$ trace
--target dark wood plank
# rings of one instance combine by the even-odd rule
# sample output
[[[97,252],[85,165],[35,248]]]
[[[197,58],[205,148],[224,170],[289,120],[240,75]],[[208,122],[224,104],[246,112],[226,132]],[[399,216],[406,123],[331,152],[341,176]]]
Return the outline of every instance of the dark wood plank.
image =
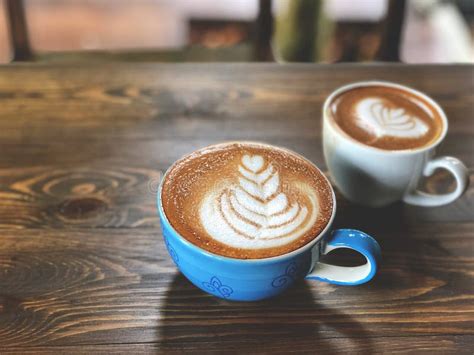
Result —
[[[86,165],[0,169],[0,229],[11,228],[57,228],[80,227],[86,228],[127,227],[142,227],[159,228],[159,223],[156,213],[156,192],[162,175],[168,166],[156,162],[156,169],[127,166],[125,160],[122,166],[116,165],[109,168],[98,165]],[[411,206],[400,203],[380,209],[367,208],[351,204],[341,195],[337,194],[338,205],[337,224],[346,227],[356,227],[365,230],[382,223],[396,226],[401,219],[408,224],[414,225],[418,223],[431,221],[436,222],[469,222],[474,220],[474,173],[471,173],[471,186],[462,198],[449,205],[436,208],[426,208]],[[385,217],[391,215],[391,220]]]
[[[117,137],[105,139],[64,140],[48,137],[41,142],[33,143],[27,138],[25,143],[19,143],[23,138],[15,138],[16,142],[8,142],[9,138],[1,138],[0,149],[4,154],[0,155],[0,168],[43,166],[86,165],[96,164],[113,165],[123,165],[150,168],[166,168],[181,156],[201,147],[218,142],[233,140],[245,140],[260,141],[289,148],[305,156],[310,159],[324,170],[325,166],[320,137],[307,138],[301,137],[268,137],[249,128],[245,130],[238,130],[232,133],[221,132],[214,137],[204,138],[190,138],[182,137],[172,138],[171,132],[167,138],[146,139],[134,138],[132,129],[129,137]],[[450,135],[448,140],[439,147],[439,155],[448,155],[455,156],[464,161],[467,166],[472,168],[474,164],[474,157],[472,153],[474,149],[471,133]],[[287,130],[291,129],[293,123],[288,122]]]
[[[375,353],[404,354],[431,354],[435,353],[450,354],[472,354],[472,344],[474,340],[474,336],[457,336],[448,335],[444,336],[426,336],[404,337],[374,338],[369,339],[363,338],[341,338],[334,342],[323,341],[314,346],[314,341],[306,344],[297,344],[289,348],[287,339],[278,339],[273,343],[253,343],[249,342],[237,343],[223,343],[219,344],[203,342],[197,346],[188,343],[174,344],[149,344],[101,345],[38,347],[30,348],[26,347],[10,348],[2,350],[3,355],[28,354],[42,355],[51,354],[146,354],[173,353],[193,352],[220,353],[224,352],[281,353],[285,350],[291,352],[307,352],[313,345],[316,353],[358,353],[371,354]]]
[[[23,346],[155,342],[174,347],[187,343],[191,346],[221,346],[246,342],[270,345],[283,339],[289,348],[316,345],[326,339],[352,337],[369,338],[432,335],[474,335],[474,279],[474,260],[472,238],[473,223],[459,224],[456,229],[446,224],[427,223],[394,231],[384,228],[375,231],[384,251],[384,265],[374,281],[359,287],[349,288],[314,282],[303,282],[280,297],[266,301],[250,303],[226,302],[205,294],[193,286],[178,273],[167,255],[158,231],[154,229],[96,229],[92,232],[78,229],[50,230],[3,230],[0,239],[0,265],[3,272],[0,282],[0,337],[2,346]]]
[[[100,166],[83,166],[43,167],[16,169],[0,169],[0,228],[48,228],[81,227],[93,228],[100,227],[131,227],[146,226],[158,228],[159,224],[156,212],[156,191],[161,180],[162,171],[135,167],[124,166],[107,169]]]
[[[450,133],[473,133],[472,117],[465,114],[472,110],[474,103],[472,66],[363,66],[263,65],[216,64],[208,65],[194,65],[138,64],[131,66],[117,64],[104,66],[20,66],[0,67],[0,91],[2,128],[1,137],[14,142],[21,138],[31,143],[45,142],[40,138],[49,137],[65,141],[88,139],[94,137],[102,139],[138,138],[142,139],[183,138],[236,138],[237,130],[244,136],[257,132],[265,137],[319,137],[321,103],[333,89],[348,82],[375,79],[391,80],[411,85],[432,95],[445,109],[450,119]],[[295,124],[288,130],[289,122],[299,122]]]

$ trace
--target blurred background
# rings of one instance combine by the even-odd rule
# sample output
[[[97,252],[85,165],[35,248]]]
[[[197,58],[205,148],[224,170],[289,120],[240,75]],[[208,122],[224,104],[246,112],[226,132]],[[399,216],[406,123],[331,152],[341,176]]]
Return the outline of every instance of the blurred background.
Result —
[[[293,62],[330,62],[399,61],[409,63],[431,63],[474,62],[474,0],[239,0],[132,0],[0,0],[0,62],[23,61],[51,62],[92,61],[159,61],[163,62],[262,61]]]

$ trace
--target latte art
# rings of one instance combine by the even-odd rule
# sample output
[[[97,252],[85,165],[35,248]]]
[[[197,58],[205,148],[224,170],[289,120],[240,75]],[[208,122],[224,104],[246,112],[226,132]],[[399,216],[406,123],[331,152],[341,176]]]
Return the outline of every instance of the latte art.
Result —
[[[228,245],[247,248],[266,247],[284,244],[299,237],[313,225],[317,217],[318,211],[317,197],[312,194],[307,195],[307,205],[286,195],[280,188],[281,183],[278,172],[271,163],[266,163],[262,156],[256,155],[252,156],[244,155],[238,169],[238,183],[209,193],[205,198],[200,209],[200,217],[202,225],[213,238]]]
[[[427,97],[422,94],[410,89],[388,83],[355,85],[351,88],[343,90],[332,98],[330,102],[326,104],[327,109],[325,113],[328,117],[330,122],[339,128],[350,137],[363,144],[385,150],[403,150],[416,149],[433,144],[440,136],[443,130],[444,124],[442,117],[442,111]]]
[[[243,142],[231,142],[206,147],[187,156],[176,162],[166,175],[162,184],[161,198],[163,209],[169,222],[178,233],[190,242],[203,249],[216,254],[241,259],[254,259],[271,257],[288,253],[309,243],[321,234],[330,221],[333,211],[333,193],[329,182],[315,166],[302,157],[288,150],[259,143]]]
[[[428,132],[429,128],[426,124],[417,117],[407,114],[403,108],[390,108],[385,105],[382,100],[371,98],[364,99],[357,105],[358,125],[362,128],[373,134],[378,138],[385,136],[408,138],[417,138],[422,136]]]

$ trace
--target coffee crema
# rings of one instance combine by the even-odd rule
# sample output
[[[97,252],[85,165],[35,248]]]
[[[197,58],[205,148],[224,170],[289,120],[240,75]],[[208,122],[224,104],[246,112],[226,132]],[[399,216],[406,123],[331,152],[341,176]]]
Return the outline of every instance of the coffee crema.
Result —
[[[271,257],[281,255],[297,249],[314,239],[327,226],[333,211],[333,196],[330,184],[321,172],[303,157],[284,149],[257,143],[232,142],[211,146],[190,154],[175,163],[166,175],[162,184],[161,201],[165,214],[172,227],[187,240],[201,248],[216,254],[239,259],[254,259]]]
[[[374,147],[387,150],[399,150],[414,149],[429,145],[435,142],[443,132],[444,124],[439,111],[432,104],[422,97],[401,88],[392,87],[374,84],[375,85],[356,87],[343,92],[336,96],[329,105],[328,113],[333,120],[347,135],[364,144]]]

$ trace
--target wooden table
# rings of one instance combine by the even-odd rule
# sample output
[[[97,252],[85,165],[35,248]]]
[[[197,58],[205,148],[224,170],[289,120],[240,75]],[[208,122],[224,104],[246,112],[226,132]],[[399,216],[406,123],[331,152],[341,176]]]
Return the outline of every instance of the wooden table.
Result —
[[[474,178],[474,66],[210,64],[203,65],[113,64],[98,67],[17,65],[0,67],[0,353],[64,353],[196,351],[242,352],[257,351],[362,352],[415,352],[472,353],[474,349],[474,186],[459,200],[446,207],[424,208],[398,204],[382,209],[369,209],[351,205],[338,195],[339,210],[335,225],[360,228],[376,236],[383,248],[384,260],[380,272],[371,283],[357,287],[344,287],[315,282],[303,282],[278,298],[254,303],[234,303],[214,298],[198,290],[179,274],[164,248],[155,207],[155,192],[162,172],[181,155],[208,144],[226,140],[242,139],[263,141],[294,149],[325,169],[321,146],[321,104],[330,91],[347,82],[370,79],[384,79],[407,84],[428,93],[444,107],[450,120],[449,134],[438,152],[463,159]],[[439,174],[426,185],[429,190],[452,184],[445,174]]]

